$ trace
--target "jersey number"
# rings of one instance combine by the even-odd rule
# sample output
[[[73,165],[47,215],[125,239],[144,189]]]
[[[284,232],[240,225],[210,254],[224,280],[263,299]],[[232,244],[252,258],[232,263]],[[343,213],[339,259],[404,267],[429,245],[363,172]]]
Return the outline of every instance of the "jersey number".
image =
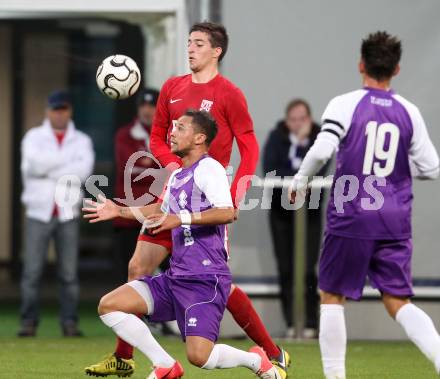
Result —
[[[398,127],[391,123],[385,123],[378,125],[377,121],[370,121],[366,127],[367,142],[363,166],[363,175],[369,175],[373,173],[377,176],[381,177],[385,177],[391,174],[394,168],[395,164],[398,146],[400,131]],[[385,139],[387,134],[389,134],[389,145],[387,150],[385,150]],[[384,166],[379,162],[374,162],[374,158],[385,162]]]

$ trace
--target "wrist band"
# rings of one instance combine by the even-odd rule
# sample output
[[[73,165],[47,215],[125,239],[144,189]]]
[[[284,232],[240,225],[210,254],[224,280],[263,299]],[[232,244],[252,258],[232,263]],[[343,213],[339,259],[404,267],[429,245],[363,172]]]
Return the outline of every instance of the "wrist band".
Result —
[[[191,214],[189,213],[181,213],[180,216],[180,218],[182,225],[191,225]]]

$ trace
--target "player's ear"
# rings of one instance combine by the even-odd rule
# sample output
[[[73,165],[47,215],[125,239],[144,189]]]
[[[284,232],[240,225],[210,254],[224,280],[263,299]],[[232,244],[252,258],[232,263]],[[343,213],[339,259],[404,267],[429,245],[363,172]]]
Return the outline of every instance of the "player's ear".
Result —
[[[358,67],[360,75],[361,74],[365,74],[365,65],[363,61],[362,62],[362,58],[359,62]]]
[[[214,49],[214,53],[213,57],[215,58],[219,58],[222,52],[222,48],[221,47],[217,47],[215,48]]]
[[[400,72],[400,64],[397,64],[397,65],[393,73],[393,76],[397,76]]]
[[[202,133],[197,133],[195,136],[195,143],[196,145],[200,145],[205,144],[206,140],[206,135]]]

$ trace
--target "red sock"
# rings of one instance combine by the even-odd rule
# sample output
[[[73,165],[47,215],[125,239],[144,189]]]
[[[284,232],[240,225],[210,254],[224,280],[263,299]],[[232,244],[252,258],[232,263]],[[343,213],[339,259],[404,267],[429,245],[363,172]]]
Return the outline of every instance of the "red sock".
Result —
[[[115,355],[119,358],[128,359],[132,359],[133,357],[133,353],[134,347],[129,344],[123,340],[121,338],[117,337],[117,342],[115,351]]]
[[[117,337],[117,342],[115,350],[115,355],[119,358],[127,359],[131,359],[133,358],[133,354],[134,348],[129,344],[123,340],[121,338]],[[140,318],[144,315],[140,314],[136,315]]]
[[[239,288],[235,287],[234,291],[230,294],[227,305],[227,308],[237,323],[255,343],[263,348],[270,358],[277,358],[281,352],[270,336],[262,321],[255,310],[249,297]]]

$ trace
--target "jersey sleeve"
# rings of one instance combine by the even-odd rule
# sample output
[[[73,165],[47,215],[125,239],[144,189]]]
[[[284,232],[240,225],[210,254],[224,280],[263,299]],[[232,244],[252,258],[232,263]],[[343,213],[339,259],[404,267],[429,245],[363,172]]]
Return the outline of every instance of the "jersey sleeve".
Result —
[[[416,169],[416,176],[422,179],[435,179],[439,174],[439,159],[438,154],[429,136],[425,122],[418,108],[414,106],[410,111],[410,115],[413,126],[413,134],[409,154],[410,162],[412,162]]]
[[[244,196],[250,185],[252,175],[254,175],[259,157],[259,146],[254,131],[252,118],[249,113],[248,106],[245,97],[240,89],[233,87],[225,92],[226,117],[229,124],[235,137],[240,154],[240,163],[231,186],[231,195],[236,208]]]
[[[161,201],[162,201],[161,208],[162,212],[165,213],[169,213],[170,211],[170,188],[175,175],[178,171],[179,170],[175,170],[170,176],[163,192],[160,197]]]
[[[233,207],[229,184],[225,168],[217,161],[211,158],[206,158],[200,162],[194,173],[194,179],[195,183],[202,192],[213,207]]]
[[[358,90],[342,95],[338,96],[332,99],[327,106],[322,116],[321,120],[322,124],[321,131],[322,132],[334,135],[340,142],[347,134],[351,125],[353,114],[359,102],[365,95],[368,92],[364,90]]]
[[[159,161],[163,167],[165,167],[172,163],[176,163],[180,167],[182,164],[181,159],[171,152],[170,148],[167,142],[168,132],[170,125],[170,118],[168,106],[169,102],[169,95],[170,87],[172,84],[172,79],[168,79],[164,84],[160,92],[158,102],[157,104],[150,137],[150,151]]]

